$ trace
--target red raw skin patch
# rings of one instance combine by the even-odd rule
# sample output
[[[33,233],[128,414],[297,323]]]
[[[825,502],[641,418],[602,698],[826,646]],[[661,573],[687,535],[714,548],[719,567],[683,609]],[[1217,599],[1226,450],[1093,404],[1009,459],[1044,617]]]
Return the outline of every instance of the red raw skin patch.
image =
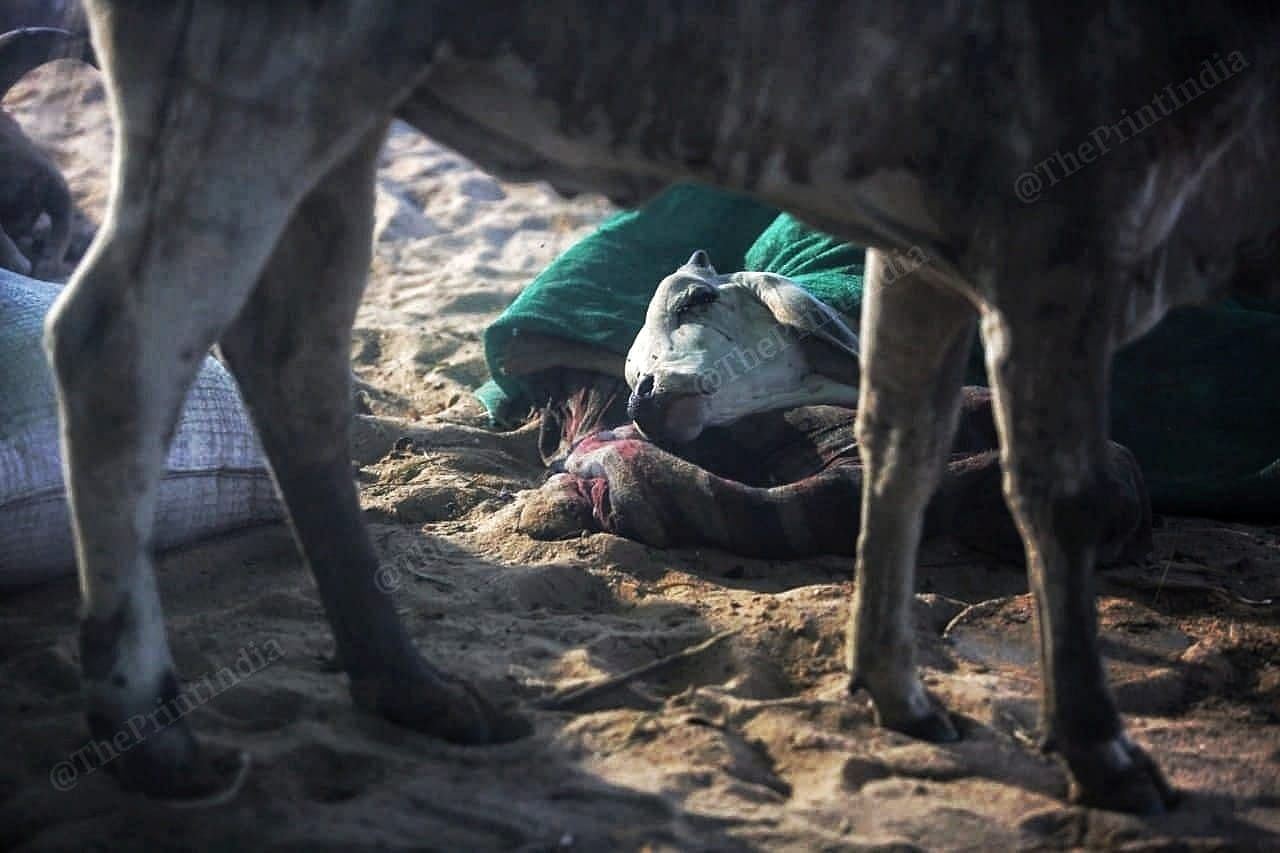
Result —
[[[588,486],[590,499],[592,504],[593,517],[605,532],[613,532],[610,524],[611,516],[611,506],[608,493],[609,485],[606,479],[600,478],[589,482]]]
[[[647,439],[631,437],[635,434],[630,432],[624,437],[616,437],[609,431],[600,431],[582,438],[573,449],[572,456],[581,457],[587,456],[604,448],[609,448],[617,460],[627,465],[634,465],[642,455],[653,450],[654,446]],[[603,531],[614,532],[608,478],[584,478],[574,475],[572,487],[583,499],[591,504],[593,517]]]
[[[644,448],[650,446],[648,442],[640,439],[627,438],[621,439],[614,438],[607,431],[592,434],[582,439],[574,448],[572,452],[572,456],[583,456],[605,447],[613,447],[621,458],[627,461],[635,459]]]
[[[567,491],[571,492],[578,499],[591,506],[593,518],[604,532],[614,532],[609,523],[611,512],[611,503],[609,499],[609,485],[606,478],[585,478],[570,474],[564,484]]]
[[[620,458],[629,462],[633,461],[650,446],[646,442],[635,440],[622,440],[613,442],[613,445]]]

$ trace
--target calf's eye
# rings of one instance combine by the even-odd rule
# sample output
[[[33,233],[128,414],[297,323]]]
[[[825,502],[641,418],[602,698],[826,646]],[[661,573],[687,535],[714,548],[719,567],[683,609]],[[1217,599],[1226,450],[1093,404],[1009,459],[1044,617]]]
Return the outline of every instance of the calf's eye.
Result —
[[[718,299],[718,292],[715,288],[698,288],[687,293],[681,300],[676,309],[677,316],[682,316],[695,307],[712,303]]]

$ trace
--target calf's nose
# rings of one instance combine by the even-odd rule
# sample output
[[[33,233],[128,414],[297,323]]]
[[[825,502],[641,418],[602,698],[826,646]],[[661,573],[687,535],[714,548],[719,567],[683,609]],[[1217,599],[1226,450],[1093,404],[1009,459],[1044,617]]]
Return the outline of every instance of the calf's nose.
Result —
[[[655,386],[655,377],[651,374],[641,377],[633,393],[633,396],[642,399],[650,398],[653,395]]]
[[[627,411],[630,418],[635,422],[647,433],[655,424],[659,401],[656,386],[655,376],[651,374],[641,377],[628,399]]]

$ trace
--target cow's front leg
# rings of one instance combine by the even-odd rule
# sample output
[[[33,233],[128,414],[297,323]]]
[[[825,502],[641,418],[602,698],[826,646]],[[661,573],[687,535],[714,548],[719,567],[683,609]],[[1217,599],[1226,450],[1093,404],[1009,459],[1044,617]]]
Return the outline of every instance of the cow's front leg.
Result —
[[[1022,298],[1011,297],[1003,312],[985,315],[982,328],[1002,444],[1006,499],[1025,541],[1029,579],[1037,606],[1042,674],[1042,716],[1045,747],[1064,758],[1073,780],[1073,799],[1095,806],[1134,812],[1159,812],[1172,803],[1175,796],[1152,760],[1128,738],[1107,684],[1099,650],[1092,578],[1094,565],[1114,523],[1106,435],[1110,333],[1105,292],[1088,292],[1089,276],[1074,268],[1057,268],[1039,277],[1037,293],[1072,295],[1054,300],[1052,314],[1018,281]]]
[[[862,321],[862,384],[857,419],[857,434],[864,467],[861,533],[857,548],[855,585],[848,644],[851,689],[866,688],[872,697],[881,725],[931,740],[951,740],[957,736],[946,714],[932,704],[916,674],[909,606],[914,585],[915,561],[923,528],[925,510],[939,480],[951,444],[958,413],[964,360],[972,344],[975,311],[958,293],[920,272],[891,281],[883,278],[884,260],[878,251],[868,251]]]

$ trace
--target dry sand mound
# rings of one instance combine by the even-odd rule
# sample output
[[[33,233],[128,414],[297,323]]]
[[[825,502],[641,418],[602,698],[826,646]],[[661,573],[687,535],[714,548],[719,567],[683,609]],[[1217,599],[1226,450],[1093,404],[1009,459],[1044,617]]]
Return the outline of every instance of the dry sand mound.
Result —
[[[352,346],[364,404],[356,451],[368,519],[386,561],[383,578],[423,648],[498,696],[529,708],[537,733],[524,741],[493,748],[455,748],[354,713],[332,660],[332,644],[313,589],[281,528],[264,528],[168,555],[159,574],[183,678],[216,693],[192,715],[202,736],[250,750],[257,761],[247,789],[232,805],[197,811],[174,811],[119,792],[87,755],[77,685],[73,579],[0,601],[0,718],[10,739],[0,758],[0,850],[604,850],[1280,849],[1280,618],[1267,597],[1280,597],[1280,530],[1172,519],[1159,530],[1152,562],[1104,579],[1104,648],[1131,731],[1153,750],[1188,799],[1177,813],[1151,820],[1069,807],[1062,772],[1034,751],[1037,680],[1025,581],[1014,567],[990,566],[941,542],[925,552],[916,622],[928,684],[958,713],[964,741],[938,747],[874,728],[866,698],[844,695],[841,652],[851,567],[844,558],[770,563],[699,551],[659,551],[603,534],[547,544],[514,533],[521,496],[539,477],[533,433],[488,434],[468,390],[486,378],[478,334],[525,282],[608,212],[599,200],[562,201],[543,186],[505,186],[404,128],[389,140],[380,179],[378,252]],[[5,105],[57,154],[90,224],[102,215],[109,126],[92,73],[49,71],[16,88]],[[74,755],[82,769],[68,777],[49,774]],[[608,680],[668,657],[673,659],[634,677]],[[415,450],[389,452],[401,435],[413,436]]]

